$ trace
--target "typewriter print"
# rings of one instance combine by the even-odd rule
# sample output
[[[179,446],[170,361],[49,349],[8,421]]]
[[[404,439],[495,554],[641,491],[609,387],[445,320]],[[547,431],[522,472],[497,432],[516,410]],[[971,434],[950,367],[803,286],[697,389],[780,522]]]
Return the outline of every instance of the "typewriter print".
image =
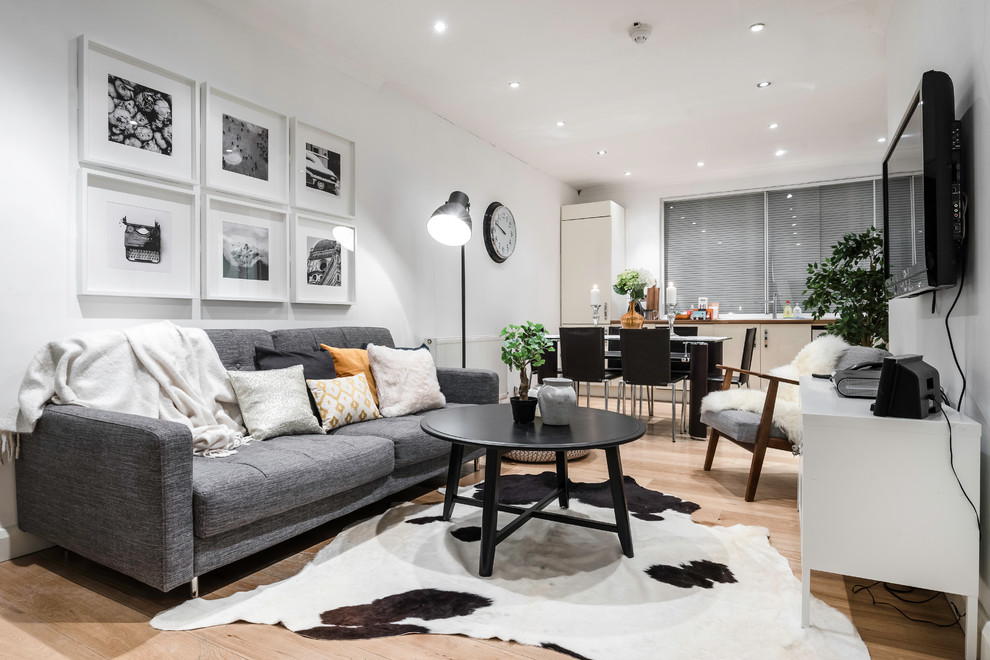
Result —
[[[134,270],[166,273],[171,271],[171,261],[168,254],[168,242],[171,236],[172,219],[171,212],[117,203],[108,203],[108,233],[107,258],[109,267],[121,270]]]

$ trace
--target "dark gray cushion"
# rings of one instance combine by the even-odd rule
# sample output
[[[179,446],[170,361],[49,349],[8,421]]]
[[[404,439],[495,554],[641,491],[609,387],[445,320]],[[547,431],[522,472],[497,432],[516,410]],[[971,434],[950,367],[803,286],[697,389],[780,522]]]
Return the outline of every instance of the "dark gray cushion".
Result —
[[[206,333],[216,349],[222,363],[227,370],[255,370],[255,353],[258,346],[270,349],[274,348],[271,334],[268,330],[252,329],[206,329]]]
[[[333,437],[347,436],[358,437],[374,436],[380,438],[387,438],[394,446],[394,462],[397,469],[449,454],[451,443],[431,436],[422,431],[420,424],[424,412],[417,414],[391,418],[383,418],[366,421],[341,427],[332,432]],[[448,407],[456,407],[460,404],[448,404]]]
[[[493,370],[481,369],[445,367],[437,367],[437,376],[441,391],[444,395],[448,404],[453,402],[460,403],[482,404],[499,403],[499,377]]]
[[[891,356],[890,352],[882,349],[869,347],[857,346],[850,346],[840,358],[836,365],[836,370],[847,369],[855,365],[870,362],[875,362],[882,361],[884,357]]]
[[[761,414],[752,412],[732,409],[720,411],[704,411],[701,416],[701,422],[714,428],[724,435],[743,443],[755,444],[760,422]],[[771,437],[786,438],[788,437],[785,431],[775,424],[771,426]]]
[[[388,475],[395,468],[392,443],[383,437],[365,437],[359,438],[303,435],[273,438],[263,442],[253,442],[238,448],[236,454],[222,458],[194,457],[192,470],[194,522],[194,534],[199,537],[207,537],[326,498]]]
[[[390,331],[386,328],[372,327],[324,327],[322,328],[292,329],[275,330],[271,333],[274,347],[280,350],[320,350],[320,344],[343,348],[361,348],[368,343],[390,347],[395,347]]]

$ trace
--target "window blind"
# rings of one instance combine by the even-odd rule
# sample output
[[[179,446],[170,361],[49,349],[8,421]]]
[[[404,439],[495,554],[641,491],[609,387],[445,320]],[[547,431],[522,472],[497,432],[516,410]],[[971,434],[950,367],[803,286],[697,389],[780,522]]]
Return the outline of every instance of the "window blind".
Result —
[[[879,196],[879,181],[866,181],[668,202],[664,202],[665,262],[668,281],[673,281],[678,289],[678,308],[695,307],[699,295],[720,303],[720,311],[763,313],[765,294],[777,298],[779,313],[786,301],[804,306],[804,291],[809,264],[831,257],[832,246],[849,233],[860,233],[874,225],[874,216],[882,217],[882,203],[874,199],[874,186]]]
[[[744,194],[664,203],[666,281],[674,283],[677,289],[678,309],[695,308],[698,297],[707,297],[710,302],[719,302],[721,312],[762,313],[765,281],[764,193]]]

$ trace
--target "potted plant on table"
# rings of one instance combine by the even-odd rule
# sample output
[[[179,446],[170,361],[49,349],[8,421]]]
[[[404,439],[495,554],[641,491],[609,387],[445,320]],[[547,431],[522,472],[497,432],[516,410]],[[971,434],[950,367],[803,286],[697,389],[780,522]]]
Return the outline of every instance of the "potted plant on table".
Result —
[[[555,350],[543,325],[527,321],[520,325],[510,324],[501,330],[500,335],[504,339],[501,351],[501,358],[504,363],[520,372],[519,396],[510,398],[514,420],[518,423],[530,423],[534,420],[537,400],[528,396],[531,372],[530,367],[538,367],[544,364],[544,353]]]
[[[626,269],[619,273],[613,286],[614,292],[620,295],[629,295],[630,299],[628,311],[620,318],[621,328],[643,328],[644,317],[636,311],[636,302],[645,298],[645,290],[656,285],[656,281],[652,273],[645,269]]]

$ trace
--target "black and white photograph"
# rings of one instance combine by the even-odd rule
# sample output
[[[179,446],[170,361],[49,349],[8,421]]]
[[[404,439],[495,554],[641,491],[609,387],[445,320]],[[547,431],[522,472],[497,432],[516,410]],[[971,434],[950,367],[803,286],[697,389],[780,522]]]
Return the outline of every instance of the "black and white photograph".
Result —
[[[145,271],[166,273],[171,272],[172,265],[169,253],[172,227],[172,217],[169,211],[108,201],[106,218],[107,222],[107,267],[118,270]]]
[[[307,283],[316,286],[330,286],[337,287],[341,286],[341,271],[342,265],[341,245],[338,241],[314,236],[307,236],[306,240],[307,246]]]
[[[174,183],[191,184],[199,181],[198,171],[201,160],[198,146],[201,121],[197,81],[80,36],[79,41],[78,93],[79,159],[83,164],[112,169],[126,176],[140,175]]]
[[[353,218],[355,214],[355,143],[293,117],[290,127],[292,204],[297,208],[343,218]]]
[[[309,188],[321,191],[336,196],[340,195],[341,182],[340,178],[341,172],[340,166],[341,162],[340,154],[331,150],[307,142],[305,146],[306,172],[305,185]]]
[[[222,168],[227,171],[267,181],[269,177],[269,132],[267,128],[224,113],[222,119],[222,149]]]
[[[227,221],[223,221],[222,230],[223,278],[269,281],[269,230],[265,228]]]
[[[108,137],[110,141],[168,156],[172,154],[172,135],[173,131],[172,118],[173,108],[171,95],[108,73],[107,80],[108,104]]]

